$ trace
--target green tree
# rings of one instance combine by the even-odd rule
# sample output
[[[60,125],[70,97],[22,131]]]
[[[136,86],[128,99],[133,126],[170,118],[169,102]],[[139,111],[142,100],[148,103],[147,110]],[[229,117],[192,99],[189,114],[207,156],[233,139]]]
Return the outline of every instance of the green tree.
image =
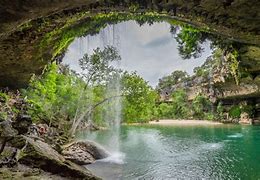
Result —
[[[209,99],[202,95],[197,95],[193,101],[192,102],[192,107],[194,114],[192,115],[196,118],[203,119],[207,119],[212,120],[212,116],[208,113],[211,113],[212,115],[211,109],[212,111],[212,104]]]
[[[175,38],[178,44],[179,44],[178,46],[179,54],[185,59],[189,59],[192,57],[196,58],[200,57],[203,50],[202,46],[201,45],[205,40],[205,35],[200,31],[190,26],[183,26]]]
[[[92,83],[98,84],[106,82],[110,74],[115,71],[115,69],[112,64],[112,62],[120,61],[122,59],[121,58],[118,52],[115,47],[111,46],[107,46],[102,51],[100,48],[96,48],[93,53],[92,55],[85,54],[83,58],[79,60],[80,66],[82,70],[80,74],[86,82],[86,86]]]
[[[111,46],[107,46],[102,50],[99,48],[95,49],[92,55],[85,54],[83,58],[79,60],[82,71],[80,75],[85,82],[85,88],[83,88],[78,101],[85,101],[85,103],[79,103],[80,106],[78,106],[73,121],[71,129],[71,134],[74,134],[76,130],[80,123],[84,120],[91,122],[90,120],[94,112],[100,110],[100,106],[113,97],[103,97],[103,99],[95,98],[94,93],[88,93],[85,91],[89,89],[91,90],[95,89],[96,85],[100,87],[107,84],[111,78],[111,77],[117,70],[113,67],[112,63],[121,60],[121,58],[118,52],[115,48]],[[82,97],[83,94],[89,94],[88,99],[90,100],[86,102]],[[95,116],[97,116],[97,112],[96,114]],[[96,100],[99,99],[99,101]]]
[[[174,118],[172,110],[172,105],[169,103],[162,103],[158,105],[158,114],[159,118],[165,119],[169,119]]]
[[[31,105],[30,113],[35,122],[44,122],[50,125],[55,124],[55,126],[59,126],[63,123],[67,124],[67,128],[71,128],[72,135],[80,123],[84,120],[88,120],[91,118],[95,118],[97,122],[101,123],[101,119],[100,112],[102,112],[100,105],[109,100],[111,97],[106,97],[104,92],[109,78],[114,71],[116,71],[110,64],[111,62],[121,60],[115,48],[111,47],[106,47],[104,50],[96,49],[92,55],[85,55],[80,61],[83,72],[81,74],[77,74],[64,66],[53,63],[47,66],[43,75],[39,77],[34,76],[31,81],[29,87],[23,91],[23,95],[26,96]]]
[[[155,105],[155,104],[157,97],[157,93],[149,86],[147,81],[146,81],[135,72],[131,73],[129,73],[125,72],[122,77],[122,81],[123,103],[123,120],[128,123],[133,122],[146,122],[150,120],[153,116],[153,112]]]
[[[29,112],[35,122],[44,122],[49,124],[54,123],[58,124],[56,121],[59,119],[69,120],[73,117],[76,110],[78,95],[81,89],[84,85],[84,81],[76,76],[73,72],[69,71],[66,67],[59,68],[54,62],[45,68],[45,73],[40,77],[34,76],[31,80],[30,84],[28,88],[23,90],[23,94],[28,100],[31,105]]]
[[[158,84],[157,89],[163,89],[172,87],[172,86],[181,82],[184,82],[188,80],[189,78],[189,77],[188,73],[183,71],[178,70],[173,72],[170,75],[162,77],[163,78],[159,79],[159,83]]]
[[[180,119],[184,119],[189,117],[190,115],[189,105],[188,103],[187,96],[186,92],[182,89],[173,92],[172,97],[173,102],[172,103],[172,113],[174,118]]]

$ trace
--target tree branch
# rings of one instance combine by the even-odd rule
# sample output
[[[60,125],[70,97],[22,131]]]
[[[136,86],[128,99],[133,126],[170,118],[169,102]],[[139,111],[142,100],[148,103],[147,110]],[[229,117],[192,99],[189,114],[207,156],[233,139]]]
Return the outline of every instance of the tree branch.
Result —
[[[94,105],[90,106],[85,112],[83,112],[81,116],[75,121],[74,122],[72,125],[71,131],[71,135],[73,135],[75,132],[77,128],[80,123],[86,116],[89,117],[95,109],[96,108],[106,102],[112,99],[116,98],[123,97],[123,95],[115,95],[117,96],[113,96],[106,98],[99,102]]]

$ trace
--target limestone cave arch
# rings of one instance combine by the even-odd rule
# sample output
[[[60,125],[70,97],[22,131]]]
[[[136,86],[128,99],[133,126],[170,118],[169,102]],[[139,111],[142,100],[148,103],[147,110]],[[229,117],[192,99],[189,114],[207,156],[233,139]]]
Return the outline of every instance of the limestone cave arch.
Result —
[[[24,1],[20,0],[10,1],[4,0],[0,2],[0,60],[1,64],[0,69],[0,74],[1,86],[7,86],[15,88],[25,86],[28,82],[32,74],[40,74],[45,65],[50,61],[61,58],[65,50],[75,37],[81,36],[97,32],[108,23],[115,23],[128,20],[146,21],[166,21],[173,24],[188,24],[198,28],[203,32],[212,33],[235,41],[246,45],[246,52],[249,48],[251,53],[247,59],[254,60],[258,58],[260,40],[258,19],[259,14],[257,14],[260,4],[257,0],[250,1],[222,0],[224,1],[200,0],[192,0],[188,1],[178,0],[147,0],[143,1],[133,0],[102,0],[98,1],[90,0],[46,0]],[[259,72],[257,68],[252,71]]]

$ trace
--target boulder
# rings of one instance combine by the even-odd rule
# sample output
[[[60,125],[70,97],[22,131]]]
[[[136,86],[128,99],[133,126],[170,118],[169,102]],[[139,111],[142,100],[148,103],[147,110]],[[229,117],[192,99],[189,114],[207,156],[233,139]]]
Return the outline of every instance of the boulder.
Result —
[[[242,112],[240,116],[240,118],[239,123],[242,124],[252,124],[252,119],[250,118],[248,113],[244,112]]]
[[[26,136],[21,136],[27,141],[26,145],[21,151],[18,156],[18,158],[19,162],[23,164],[28,165],[35,168],[39,168],[52,173],[57,174],[68,177],[83,179],[99,179],[99,178],[95,176],[89,171],[85,168],[78,165],[66,159],[49,145],[46,143],[40,140],[31,138]]]
[[[1,138],[8,137],[13,137],[17,135],[18,135],[18,131],[17,130],[13,128],[12,123],[11,121],[7,120],[0,123],[0,136]]]
[[[103,147],[96,143],[92,141],[78,141],[74,142],[64,146],[63,149],[62,153],[67,160],[70,160],[76,163],[81,165],[86,164],[90,164],[99,159],[103,159],[109,156],[109,154]]]
[[[12,124],[13,128],[17,130],[19,134],[24,134],[28,132],[29,128],[32,123],[32,120],[30,116],[26,115],[19,115],[16,119],[16,121],[12,122]]]

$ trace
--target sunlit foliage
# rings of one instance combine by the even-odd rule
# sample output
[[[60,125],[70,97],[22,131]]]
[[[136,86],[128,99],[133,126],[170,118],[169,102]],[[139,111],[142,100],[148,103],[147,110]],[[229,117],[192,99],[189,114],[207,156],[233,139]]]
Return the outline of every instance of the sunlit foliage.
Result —
[[[162,89],[169,88],[178,83],[180,83],[188,80],[189,78],[189,77],[188,73],[183,71],[178,70],[176,71],[175,71],[169,75],[167,76],[165,76],[160,79],[159,78],[159,82],[157,88],[158,89]]]
[[[190,59],[191,57],[196,58],[200,57],[202,52],[203,52],[203,49],[201,45],[205,40],[205,37],[204,37],[202,32],[190,26],[183,26],[181,30],[178,32],[176,37],[175,38],[178,43],[178,47],[179,53],[184,59]],[[172,32],[174,32],[173,30]]]
[[[153,116],[153,111],[155,104],[155,103],[157,96],[156,92],[149,86],[147,82],[136,73],[129,73],[125,72],[123,75],[122,79],[123,95],[124,95],[123,102],[123,119],[127,122],[146,122],[150,120]]]

